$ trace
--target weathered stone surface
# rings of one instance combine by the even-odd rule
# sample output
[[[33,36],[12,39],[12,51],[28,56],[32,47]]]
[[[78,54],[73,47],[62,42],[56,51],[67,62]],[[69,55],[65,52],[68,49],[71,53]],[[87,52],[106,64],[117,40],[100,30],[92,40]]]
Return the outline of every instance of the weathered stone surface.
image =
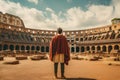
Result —
[[[5,61],[4,64],[14,64],[12,65],[16,64],[19,64],[19,61],[17,60],[11,60],[9,61]]]
[[[4,57],[2,56],[0,56],[0,61],[4,60]]]
[[[30,59],[33,60],[39,60],[48,59],[46,55],[33,55],[35,56],[31,56]]]
[[[88,60],[93,61],[98,61],[100,59],[96,58],[91,58]]]
[[[27,56],[16,56],[16,60],[24,60],[28,59]]]
[[[108,57],[103,59],[106,61],[115,61],[116,57]]]

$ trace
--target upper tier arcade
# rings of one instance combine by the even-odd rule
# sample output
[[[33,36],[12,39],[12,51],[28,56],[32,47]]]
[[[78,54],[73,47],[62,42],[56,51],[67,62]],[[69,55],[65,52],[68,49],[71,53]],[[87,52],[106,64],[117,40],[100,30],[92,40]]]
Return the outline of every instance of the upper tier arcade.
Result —
[[[0,12],[0,51],[5,50],[18,51],[16,50],[25,51],[34,51],[49,52],[49,43],[51,39],[57,32],[54,30],[42,30],[27,28],[26,29],[23,22],[19,17],[6,13],[4,14]],[[120,49],[120,20],[119,18],[115,18],[111,20],[112,24],[110,25],[103,26],[95,28],[88,29],[82,30],[67,30],[63,32],[63,36],[64,34],[66,36],[69,43],[70,48],[71,52],[93,52],[95,53],[100,51],[109,53],[115,50],[119,51]]]
[[[1,11],[0,14],[0,24],[8,24],[9,26],[13,26],[18,27],[25,28],[24,24],[22,20],[23,19],[21,19],[17,16],[15,16],[11,14],[5,13],[4,15]]]

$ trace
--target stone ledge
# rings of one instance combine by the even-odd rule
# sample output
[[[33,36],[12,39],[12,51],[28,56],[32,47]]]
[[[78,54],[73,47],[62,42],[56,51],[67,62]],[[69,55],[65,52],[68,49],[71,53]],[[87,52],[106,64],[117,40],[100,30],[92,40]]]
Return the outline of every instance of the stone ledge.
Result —
[[[33,60],[41,60],[48,59],[47,56],[43,55],[33,55],[35,56],[31,56],[30,59]]]
[[[11,65],[19,64],[19,61],[17,60],[9,60],[11,61],[6,61],[2,64],[13,64]]]
[[[24,60],[28,59],[27,56],[16,56],[16,60]]]

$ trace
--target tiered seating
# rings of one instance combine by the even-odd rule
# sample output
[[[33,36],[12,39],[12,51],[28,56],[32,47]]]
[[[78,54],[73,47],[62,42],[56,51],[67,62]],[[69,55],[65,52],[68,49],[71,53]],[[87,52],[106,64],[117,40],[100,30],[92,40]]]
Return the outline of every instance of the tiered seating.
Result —
[[[119,33],[115,33],[115,31],[111,31],[104,33],[100,33],[92,35],[87,35],[80,38],[81,43],[83,41],[92,41],[103,40],[112,39],[116,39],[120,38],[120,33],[118,32]]]

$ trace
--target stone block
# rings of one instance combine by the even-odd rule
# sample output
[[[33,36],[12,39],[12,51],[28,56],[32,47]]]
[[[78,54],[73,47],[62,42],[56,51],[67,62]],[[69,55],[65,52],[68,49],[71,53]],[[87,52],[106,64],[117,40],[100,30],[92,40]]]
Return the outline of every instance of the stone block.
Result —
[[[11,64],[16,65],[14,64],[19,64],[19,61],[17,60],[11,60],[9,61],[5,61],[4,64]]]
[[[16,56],[16,60],[24,60],[28,59],[27,56]]]
[[[35,56],[31,56],[30,59],[33,60],[39,60],[48,59],[46,55],[33,55]]]

